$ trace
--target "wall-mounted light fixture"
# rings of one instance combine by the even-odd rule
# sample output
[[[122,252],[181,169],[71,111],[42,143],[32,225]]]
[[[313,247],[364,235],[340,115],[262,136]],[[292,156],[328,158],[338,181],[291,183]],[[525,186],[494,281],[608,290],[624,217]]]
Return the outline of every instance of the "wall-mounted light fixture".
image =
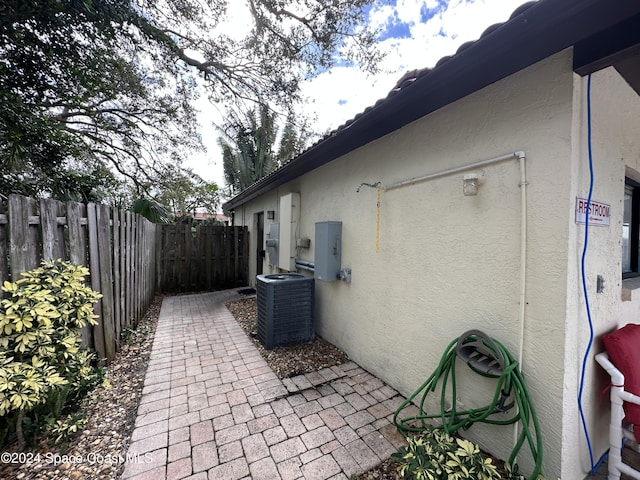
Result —
[[[464,196],[472,196],[477,195],[479,186],[484,182],[484,171],[474,172],[464,175],[463,180],[463,192]]]
[[[273,210],[269,210],[268,212],[267,210],[267,219],[272,220],[275,218],[275,212]]]

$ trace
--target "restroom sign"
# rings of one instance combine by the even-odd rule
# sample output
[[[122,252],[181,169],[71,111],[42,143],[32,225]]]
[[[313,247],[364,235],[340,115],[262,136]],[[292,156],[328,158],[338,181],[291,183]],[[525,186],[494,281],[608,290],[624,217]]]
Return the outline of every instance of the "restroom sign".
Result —
[[[610,205],[595,201],[592,200],[589,204],[589,225],[610,226]],[[577,224],[586,224],[587,206],[587,199],[576,197],[576,213],[575,220]]]

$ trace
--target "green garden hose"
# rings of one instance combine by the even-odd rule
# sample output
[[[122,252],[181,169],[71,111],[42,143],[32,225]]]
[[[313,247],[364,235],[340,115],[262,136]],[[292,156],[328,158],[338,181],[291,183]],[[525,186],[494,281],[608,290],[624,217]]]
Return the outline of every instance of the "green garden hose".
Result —
[[[516,361],[502,344],[478,331],[473,330],[464,334],[450,343],[444,353],[436,369],[418,389],[399,406],[394,415],[394,423],[401,431],[418,433],[428,429],[441,428],[451,435],[461,429],[466,430],[477,422],[495,425],[509,425],[521,421],[522,427],[508,461],[512,466],[525,440],[528,444],[536,466],[528,480],[536,480],[541,473],[542,455],[542,440],[537,417],[525,381]],[[494,396],[489,404],[482,408],[462,410],[456,410],[455,400],[451,402],[451,407],[447,409],[446,400],[448,390],[453,400],[457,398],[456,393],[455,364],[460,351],[467,349],[467,354],[470,346],[478,346],[481,351],[470,355],[483,360],[479,363],[461,354],[461,357],[474,372],[486,377],[497,378],[497,384]],[[429,393],[434,392],[441,380],[440,413],[428,414],[425,410],[425,402]],[[399,418],[400,413],[419,396],[419,415]],[[498,419],[492,416],[497,414],[506,415],[515,405],[516,409],[508,418]],[[491,365],[500,364],[496,367],[488,367],[483,370],[482,362],[487,363],[487,356]],[[439,419],[440,425],[427,422]]]

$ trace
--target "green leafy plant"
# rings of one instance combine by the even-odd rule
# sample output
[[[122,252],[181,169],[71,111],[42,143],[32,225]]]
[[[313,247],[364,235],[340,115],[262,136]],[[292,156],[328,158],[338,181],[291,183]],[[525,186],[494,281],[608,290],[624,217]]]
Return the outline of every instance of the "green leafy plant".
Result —
[[[87,424],[87,419],[77,415],[71,415],[63,420],[51,420],[48,426],[48,430],[54,437],[54,442],[58,444],[67,442],[70,438],[81,430]]]
[[[40,267],[23,274],[23,278],[13,283],[5,282],[2,288],[8,295],[0,301],[0,417],[15,415],[15,429],[19,444],[24,446],[23,422],[26,414],[36,408],[46,406],[45,415],[59,416],[66,401],[83,392],[93,383],[96,373],[91,364],[93,357],[82,345],[80,329],[89,324],[96,324],[92,306],[102,295],[86,287],[84,279],[89,272],[85,267],[73,265],[61,260],[42,262]]]
[[[442,429],[432,428],[419,435],[407,438],[408,445],[401,448],[391,457],[400,464],[398,470],[403,477],[416,480],[460,480],[464,479],[483,480],[491,480],[503,478],[493,461],[482,453],[477,445],[467,440],[452,437]],[[509,478],[515,480],[523,477],[509,475]]]

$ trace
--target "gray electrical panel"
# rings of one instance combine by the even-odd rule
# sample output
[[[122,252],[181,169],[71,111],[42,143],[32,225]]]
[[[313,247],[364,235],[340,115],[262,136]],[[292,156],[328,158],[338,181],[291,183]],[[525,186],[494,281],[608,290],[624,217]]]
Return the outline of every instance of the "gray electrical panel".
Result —
[[[317,222],[315,225],[315,239],[314,278],[318,280],[327,281],[333,281],[339,279],[341,264],[342,232],[342,222],[338,221],[327,221],[325,222]]]
[[[279,257],[279,223],[273,223],[270,225],[270,229],[267,234],[266,245],[266,249],[268,256],[268,261],[269,265],[276,266],[278,265]]]

